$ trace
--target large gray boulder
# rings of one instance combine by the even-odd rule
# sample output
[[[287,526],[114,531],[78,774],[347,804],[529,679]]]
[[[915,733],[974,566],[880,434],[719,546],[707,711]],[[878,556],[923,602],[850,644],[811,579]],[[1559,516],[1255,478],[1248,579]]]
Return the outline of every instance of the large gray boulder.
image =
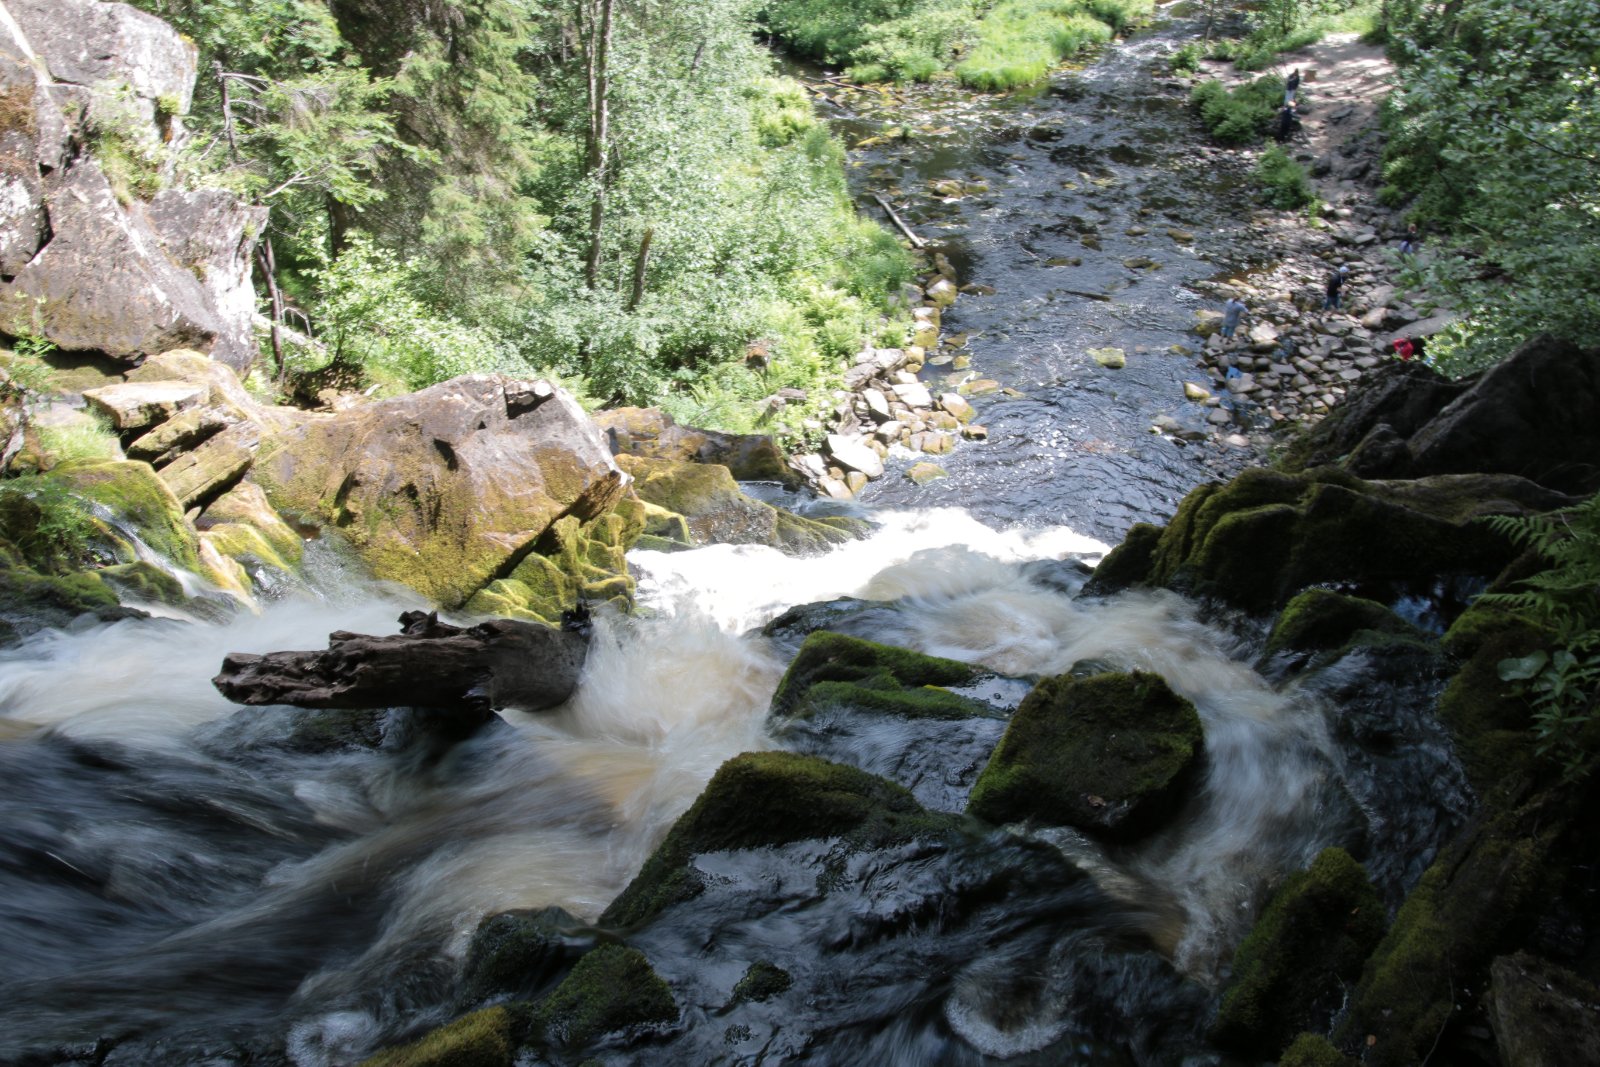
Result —
[[[406,396],[308,420],[264,442],[252,475],[280,509],[338,528],[380,577],[405,584],[446,607],[458,607],[480,588],[513,570],[557,520],[571,515],[584,522],[607,512],[622,496],[630,480],[614,462],[604,435],[570,395],[543,381],[523,381],[493,374],[461,377]]]
[[[112,121],[144,165],[160,173],[152,181],[169,181],[174,147],[182,141],[180,118],[190,104],[197,52],[194,46],[162,21],[128,6],[91,0],[3,0],[0,11],[0,241],[0,332],[37,334],[67,351],[99,352],[134,362],[180,346],[199,350],[240,371],[255,355],[253,328],[256,298],[249,274],[255,237],[265,226],[266,209],[246,206],[228,192],[164,190],[144,202],[136,189],[115,187],[91,152],[68,152],[84,141],[89,120]]]

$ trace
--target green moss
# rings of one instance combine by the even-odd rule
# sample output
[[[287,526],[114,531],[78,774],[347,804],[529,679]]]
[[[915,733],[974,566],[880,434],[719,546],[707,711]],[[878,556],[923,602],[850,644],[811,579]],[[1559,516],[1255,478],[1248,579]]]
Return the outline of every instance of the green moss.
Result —
[[[985,673],[974,666],[825,631],[811,633],[781,680],[772,702],[773,715],[804,719],[826,709],[853,708],[913,718],[951,719],[994,714],[994,710],[978,701],[948,691],[945,687],[970,685]]]
[[[143,561],[117,565],[100,569],[98,573],[100,578],[125,598],[171,605],[182,605],[187,599],[181,584],[175,577],[153,564]]]
[[[749,1001],[763,1002],[789,989],[793,983],[792,976],[785,970],[767,961],[761,960],[751,964],[744,975],[732,990],[731,1002],[736,1003]]]
[[[512,911],[489,916],[480,923],[469,945],[463,975],[463,1002],[474,1003],[505,993],[523,994],[532,992],[552,975],[566,957],[565,933],[576,925],[576,920],[561,908],[551,907],[535,911]]]
[[[693,546],[694,541],[686,518],[682,515],[651,503],[643,502],[645,513],[645,521],[642,536],[665,541],[675,542],[686,547]]]
[[[381,1052],[362,1062],[361,1067],[512,1067],[514,1050],[511,1034],[511,1015],[505,1007],[494,1007],[465,1016],[426,1035],[415,1043]]]
[[[637,1025],[670,1024],[678,1019],[678,1009],[669,986],[653,971],[646,957],[636,949],[611,944],[599,946],[584,956],[560,985],[534,1007],[530,1032],[544,1041],[569,1047],[582,1047],[603,1034]]]
[[[271,542],[255,527],[236,523],[224,523],[207,529],[201,536],[207,541],[222,555],[247,566],[264,566],[292,574],[301,554],[297,552],[292,561],[279,554],[279,545]],[[297,539],[296,548],[300,547]]]
[[[1094,571],[1084,590],[1085,595],[1102,596],[1145,582],[1151,573],[1154,552],[1163,535],[1164,528],[1146,523],[1137,523],[1129,529],[1122,542],[1108,553]]]
[[[1483,990],[1490,960],[1520,942],[1534,924],[1539,906],[1556,891],[1561,868],[1551,864],[1552,851],[1572,813],[1570,799],[1546,793],[1515,811],[1489,817],[1459,838],[1434,862],[1402,906],[1392,926],[1367,963],[1350,1003],[1350,1012],[1334,1036],[1339,1043],[1370,1041],[1363,1062],[1371,1067],[1412,1067],[1428,1056],[1467,990]]]
[[[12,563],[0,555],[0,645],[8,645],[41,629],[65,627],[80,616],[91,615],[104,621],[146,617],[144,612],[120,606],[115,592],[101,578],[98,572],[84,571],[58,576],[41,575]]]
[[[121,521],[130,525],[147,545],[175,565],[191,572],[199,569],[197,537],[184,516],[182,505],[149,464],[135,461],[116,462],[65,463],[54,469],[53,474],[71,484],[82,495],[105,506]]]
[[[841,838],[846,848],[879,846],[928,834],[949,832],[960,820],[926,812],[906,789],[857,769],[794,753],[771,751],[741,754],[723,764],[692,807],[677,823],[637,876],[601,915],[602,924],[637,925],[674,903],[695,897],[703,887],[689,862],[694,855],[714,851],[779,845],[802,840]]]
[[[773,546],[791,555],[813,555],[822,553],[833,547],[858,539],[869,530],[871,524],[863,520],[840,516],[817,520],[796,515],[782,509],[775,509],[776,523]]]
[[[1423,639],[1425,634],[1378,602],[1337,593],[1326,589],[1314,588],[1295,596],[1279,615],[1268,639],[1266,650],[1270,653],[1287,650],[1304,651],[1337,649],[1356,639],[1364,631],[1379,635],[1391,635]]]
[[[1487,794],[1506,781],[1516,782],[1532,773],[1535,759],[1535,742],[1531,732],[1532,710],[1528,700],[1500,678],[1497,664],[1503,659],[1523,656],[1547,645],[1547,636],[1539,628],[1508,614],[1499,613],[1493,625],[1481,615],[1473,624],[1475,652],[1452,678],[1438,702],[1438,718],[1451,730],[1462,765],[1475,789]]]
[[[1192,703],[1176,694],[1157,675],[1137,672],[1129,674],[1102,674],[1080,679],[1064,675],[1044,680],[1024,699],[972,791],[968,812],[995,824],[1030,819],[1053,825],[1066,825],[1117,839],[1136,838],[1154,829],[1177,808],[1202,747],[1202,727]]]
[[[1273,897],[1252,930],[1236,951],[1231,978],[1210,1036],[1218,1045],[1269,1058],[1283,1048],[1297,1031],[1320,1029],[1339,1005],[1345,985],[1357,977],[1364,962],[1386,928],[1384,910],[1362,867],[1340,848],[1329,848],[1320,853],[1308,870],[1290,877]]]
[[[1283,1052],[1278,1061],[1278,1067],[1356,1067],[1356,1062],[1343,1055],[1325,1038],[1317,1034],[1305,1033],[1298,1036],[1292,1044]]]

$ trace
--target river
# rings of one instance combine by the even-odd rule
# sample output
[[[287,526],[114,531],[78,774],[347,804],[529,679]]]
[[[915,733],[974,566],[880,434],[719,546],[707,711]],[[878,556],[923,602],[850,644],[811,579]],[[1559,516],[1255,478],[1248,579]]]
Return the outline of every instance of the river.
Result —
[[[626,937],[673,987],[680,1023],[591,1051],[607,1064],[1225,1064],[1202,1039],[1230,953],[1273,884],[1331,843],[1360,849],[1391,904],[1416,877],[1466,803],[1447,745],[1419,715],[1432,681],[1374,682],[1352,663],[1290,685],[1255,671],[1260,634],[1216,628],[1168,593],[1079,601],[1083,569],[1134,521],[1163,518],[1188,487],[1247,462],[1254,446],[1182,445],[1148,431],[1153,414],[1184,412],[1181,388],[1193,361],[1174,354],[1198,300],[1183,287],[1247,245],[1236,179],[1193,154],[1179,96],[1151,81],[1150,67],[1179,29],[1139,37],[1037,92],[964,104],[974,119],[932,153],[886,151],[857,168],[885,187],[953,176],[986,182],[988,193],[912,213],[969,280],[995,287],[994,297],[963,297],[945,323],[968,336],[975,368],[1017,392],[980,401],[992,441],[945,457],[951,477],[920,489],[890,474],[863,497],[878,531],[816,560],[748,547],[634,555],[645,611],[635,618],[601,617],[580,695],[554,714],[508,714],[461,745],[437,743],[422,712],[390,710],[330,745],[323,716],[281,709],[239,711],[208,684],[226,652],[318,647],[331,629],[386,633],[415,599],[348,578],[313,544],[321,588],[221,624],[156,619],[40,636],[0,655],[0,937],[0,1062],[108,1067],[340,1066],[459,1014],[461,959],[481,918],[512,909],[560,908],[573,947],[616,936],[591,925],[726,758],[781,746],[854,763],[903,783],[931,810],[959,811],[1004,721],[849,723],[775,734],[766,710],[795,642],[757,631],[793,605],[856,597],[835,614],[838,629],[987,666],[1019,680],[994,700],[1014,704],[1031,679],[1088,661],[1158,672],[1198,707],[1206,728],[1206,779],[1172,832],[1113,851],[1066,831],[1004,831],[830,858],[828,841],[700,857],[710,888]],[[794,984],[767,1001],[736,1001],[729,990],[755,959],[780,962]],[[1083,351],[1110,342],[1129,352],[1125,370],[1101,369]],[[1112,294],[1109,302],[1063,295],[1064,287]],[[1342,716],[1360,716],[1369,737],[1335,725]],[[1160,261],[1158,268],[1123,267],[1136,254]]]

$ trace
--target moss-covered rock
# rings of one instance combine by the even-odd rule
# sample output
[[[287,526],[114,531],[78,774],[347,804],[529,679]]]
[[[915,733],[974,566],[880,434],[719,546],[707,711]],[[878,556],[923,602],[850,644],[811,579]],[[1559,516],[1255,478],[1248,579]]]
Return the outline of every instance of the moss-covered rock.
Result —
[[[1322,1035],[1305,1033],[1298,1036],[1281,1055],[1278,1060],[1278,1067],[1356,1067],[1356,1061],[1345,1056]]]
[[[119,522],[126,523],[146,545],[176,566],[191,571],[199,571],[199,548],[195,532],[186,520],[183,509],[178,500],[149,464],[133,461],[89,462],[70,461],[53,468],[52,477],[61,479],[83,496],[106,507]],[[131,562],[136,558],[130,548],[124,561]]]
[[[1104,837],[1126,841],[1149,833],[1169,817],[1180,803],[1202,752],[1202,726],[1192,703],[1176,694],[1155,674],[1139,672],[1128,674],[1106,673],[1080,679],[1062,675],[1044,680],[1023,700],[973,790],[967,811],[996,824],[1031,819],[1051,825],[1068,825]]]
[[[534,1039],[570,1048],[581,1048],[606,1033],[642,1025],[674,1023],[680,1014],[670,988],[652,969],[647,958],[636,949],[610,944],[599,946],[585,955],[556,989],[534,1006],[529,1030]]]
[[[806,840],[841,838],[847,847],[873,847],[949,831],[960,823],[957,818],[929,813],[904,788],[857,769],[808,756],[777,751],[740,754],[722,765],[693,806],[681,817],[640,872],[600,917],[603,924],[628,925],[642,922],[672,904],[695,896],[704,888],[690,861],[694,855],[721,850],[754,848]]]
[[[360,1067],[511,1067],[514,1053],[512,1014],[503,1006],[475,1012],[429,1033],[414,1043],[383,1051],[363,1061]]]
[[[462,1000],[469,1004],[505,994],[531,995],[552,979],[569,959],[578,921],[562,908],[550,908],[505,912],[487,917],[479,924],[469,945],[464,966]]]
[[[1485,989],[1491,959],[1519,945],[1536,923],[1541,905],[1558,891],[1563,868],[1550,862],[1568,825],[1581,806],[1570,794],[1555,790],[1537,796],[1516,810],[1490,815],[1464,833],[1440,855],[1402,905],[1391,928],[1367,962],[1345,1018],[1333,1037],[1339,1042],[1365,1045],[1364,1063],[1374,1067],[1414,1067],[1440,1045],[1442,1062],[1451,1062],[1449,1026],[1458,1019],[1464,991]]]
[[[1100,561],[1084,591],[1085,595],[1103,595],[1145,582],[1151,573],[1154,553],[1163,536],[1165,528],[1142,522],[1131,526],[1120,543]]]
[[[915,718],[949,719],[997,715],[994,708],[972,697],[949,691],[951,687],[968,687],[993,674],[971,665],[819,630],[808,637],[782,679],[772,701],[772,715],[790,718],[808,718],[822,711],[844,708]]]
[[[768,961],[758,960],[750,965],[745,974],[734,987],[731,994],[731,1003],[763,1002],[788,990],[793,985],[793,978],[787,971]]]
[[[1320,853],[1309,869],[1290,877],[1273,897],[1235,954],[1232,975],[1210,1035],[1217,1044],[1270,1059],[1299,1031],[1322,1030],[1340,1003],[1345,986],[1357,977],[1367,957],[1382,936],[1386,924],[1384,910],[1362,867],[1340,848],[1329,848]]]
[[[1491,966],[1489,1013],[1503,1062],[1511,1067],[1558,1067],[1568,1064],[1600,1064],[1600,988],[1569,970],[1524,952],[1496,959]]]
[[[120,599],[181,606],[187,599],[181,584],[173,575],[146,561],[101,568],[98,572],[100,579],[116,591]]]
[[[1324,467],[1293,475],[1262,469],[1247,470],[1226,485],[1205,485],[1188,494],[1152,549],[1150,532],[1142,530],[1127,550],[1112,553],[1085,591],[1099,595],[1137,584],[1156,585],[1215,599],[1254,613],[1273,610],[1310,585],[1345,581],[1370,582],[1429,576],[1496,574],[1516,554],[1508,541],[1475,519],[1488,514],[1522,514],[1549,509],[1560,502],[1553,494],[1523,479],[1507,476],[1447,475],[1407,482],[1364,482],[1337,469]]]
[[[635,584],[627,569],[626,550],[639,539],[643,511],[611,511],[586,524],[569,515],[553,523],[536,545],[507,577],[491,582],[466,602],[467,613],[519,618],[560,626],[561,614],[581,602],[608,603],[620,611],[631,610]]]
[[[120,605],[115,591],[102,580],[98,572],[89,571],[57,576],[42,575],[14,564],[0,554],[0,647],[14,644],[22,638],[43,629],[64,628],[85,614],[101,621],[148,617],[144,612]]]
[[[1294,597],[1279,615],[1268,638],[1266,649],[1268,654],[1286,651],[1321,651],[1338,649],[1360,638],[1360,634],[1387,635],[1423,641],[1427,636],[1419,629],[1376,601],[1334,592],[1323,588],[1313,588]]]
[[[1464,769],[1475,788],[1488,795],[1505,780],[1519,781],[1531,773],[1535,760],[1531,710],[1528,699],[1500,678],[1498,665],[1502,659],[1521,657],[1549,645],[1549,635],[1536,626],[1500,609],[1471,608],[1470,637],[1452,628],[1455,638],[1448,644],[1458,649],[1472,647],[1472,654],[1451,679],[1438,701],[1438,717],[1450,730]]]

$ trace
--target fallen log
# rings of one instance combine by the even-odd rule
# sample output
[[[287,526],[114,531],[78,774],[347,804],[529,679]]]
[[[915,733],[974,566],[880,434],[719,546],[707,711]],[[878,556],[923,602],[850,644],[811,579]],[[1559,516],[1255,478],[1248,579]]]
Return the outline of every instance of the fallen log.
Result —
[[[575,691],[589,646],[583,619],[559,630],[539,623],[497,618],[465,629],[439,622],[435,613],[403,613],[400,635],[376,636],[339,631],[329,635],[329,648],[321,651],[282,651],[260,655],[240,653],[227,654],[213,684],[228,700],[249,706],[285,704],[305,708],[357,709],[416,707],[464,713],[484,717],[498,709],[544,710],[565,702]]]
[[[909,227],[900,217],[886,199],[877,194],[872,194],[874,199],[886,213],[891,220],[908,240],[914,248],[921,249],[925,247],[926,242],[912,231]]]

